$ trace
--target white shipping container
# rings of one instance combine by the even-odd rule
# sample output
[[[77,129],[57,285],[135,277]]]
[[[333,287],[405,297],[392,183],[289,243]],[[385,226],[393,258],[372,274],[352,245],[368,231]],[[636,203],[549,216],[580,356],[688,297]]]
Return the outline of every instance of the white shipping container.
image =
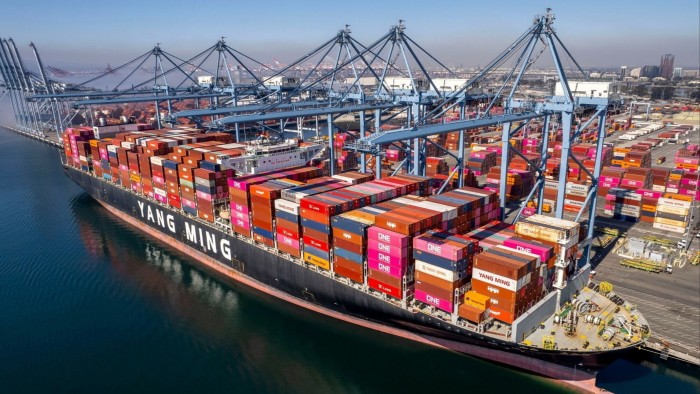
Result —
[[[574,200],[569,199],[565,199],[564,202],[564,204],[579,207],[579,208],[584,206],[584,202],[582,202]]]
[[[588,193],[588,191],[576,190],[566,190],[566,195],[569,195],[582,197],[586,197]]]
[[[448,281],[453,282],[460,279],[458,272],[451,271],[431,264],[420,260],[415,260],[415,270],[419,272],[425,273],[439,278]]]
[[[690,208],[691,206],[691,202],[673,199],[667,198],[662,198],[664,197],[658,199],[658,206],[662,206],[663,205],[673,207]]]
[[[300,213],[300,204],[292,202],[282,199],[276,199],[274,203],[276,209],[298,216]]]
[[[423,201],[412,205],[415,207],[423,208],[434,211],[438,212],[442,212],[442,221],[450,220],[456,218],[458,213],[457,208],[455,207],[448,206],[433,202],[427,201]]]
[[[590,189],[590,185],[584,185],[570,182],[566,184],[566,189],[567,191],[572,190],[581,191],[585,193],[589,191]]]
[[[554,189],[558,189],[559,185],[560,184],[556,181],[545,181],[545,188]]]
[[[683,227],[671,226],[664,224],[655,222],[654,224],[653,222],[653,228],[669,231],[677,233],[681,233],[681,234],[685,232],[685,228]]]
[[[661,212],[673,214],[683,216],[687,216],[690,210],[689,208],[680,207],[676,206],[658,204],[656,210],[657,212]]]

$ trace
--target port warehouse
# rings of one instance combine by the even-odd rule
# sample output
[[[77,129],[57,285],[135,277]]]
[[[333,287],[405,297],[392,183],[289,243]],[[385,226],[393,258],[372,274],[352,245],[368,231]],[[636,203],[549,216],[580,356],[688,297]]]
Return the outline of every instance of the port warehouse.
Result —
[[[398,301],[409,298],[477,324],[489,318],[509,325],[545,296],[553,281],[554,267],[561,239],[571,240],[567,253],[574,258],[580,234],[577,225],[564,221],[552,224],[522,221],[514,227],[497,221],[500,213],[495,191],[468,187],[433,196],[430,179],[403,174],[374,181],[372,175],[350,172],[327,177],[328,163],[319,163],[317,168],[284,169],[266,174],[234,177],[232,171],[220,167],[227,157],[242,154],[240,146],[232,142],[230,134],[202,134],[187,130],[146,130],[117,133],[113,138],[95,140],[93,128],[76,128],[64,133],[64,141],[68,163],[83,170],[206,221],[225,223],[235,232],[353,282],[367,287]],[[625,206],[655,198],[663,204],[677,205],[676,215],[687,216],[687,196],[659,189],[671,174],[667,171],[660,176],[631,177],[649,190],[640,189],[638,183],[624,182],[624,175],[609,180],[611,187],[598,193],[606,196],[606,209],[611,208],[607,196],[622,193],[619,212],[610,213],[629,220],[644,218],[640,211]],[[585,181],[572,175],[566,191],[573,196],[585,187]],[[648,160],[607,168],[619,174],[624,167],[643,169]],[[229,211],[230,222],[224,222],[220,213]],[[581,143],[580,151],[586,155],[591,147]],[[561,234],[564,225],[575,226]],[[621,190],[633,191],[628,199]]]

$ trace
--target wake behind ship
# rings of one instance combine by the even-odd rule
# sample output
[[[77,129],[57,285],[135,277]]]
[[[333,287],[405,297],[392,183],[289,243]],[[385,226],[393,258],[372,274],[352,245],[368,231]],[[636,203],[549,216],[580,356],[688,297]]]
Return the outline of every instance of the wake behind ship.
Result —
[[[563,377],[572,366],[600,367],[646,340],[650,330],[641,314],[623,300],[589,281],[590,266],[576,270],[577,245],[582,235],[578,223],[533,214],[513,226],[497,221],[500,209],[496,193],[472,187],[459,188],[436,195],[428,178],[404,174],[374,179],[373,175],[350,171],[325,177],[321,168],[310,166],[284,168],[248,175],[237,175],[226,163],[260,147],[232,143],[230,134],[176,130],[144,130],[118,133],[112,138],[95,139],[92,128],[71,128],[64,133],[67,175],[115,215],[199,260],[204,267],[299,306],[360,325],[555,377]],[[304,151],[302,143],[250,155],[257,165],[277,161],[274,156]],[[251,165],[238,159],[238,169]]]

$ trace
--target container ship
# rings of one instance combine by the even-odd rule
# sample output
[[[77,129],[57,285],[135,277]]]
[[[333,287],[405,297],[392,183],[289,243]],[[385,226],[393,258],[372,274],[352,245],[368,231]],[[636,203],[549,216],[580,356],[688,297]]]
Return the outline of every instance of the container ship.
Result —
[[[329,177],[318,160],[319,144],[286,141],[277,147],[233,142],[231,134],[174,129],[120,131],[110,136],[98,136],[92,127],[75,127],[63,132],[65,173],[111,213],[160,240],[194,257],[205,269],[291,303],[351,323],[553,377],[562,377],[573,367],[601,368],[645,341],[650,332],[646,321],[636,308],[608,290],[590,281],[590,267],[576,268],[577,247],[584,234],[578,223],[539,215],[530,216],[512,225],[501,222],[497,192],[467,186],[436,194],[429,178],[400,173],[375,179],[374,175],[348,170]]]

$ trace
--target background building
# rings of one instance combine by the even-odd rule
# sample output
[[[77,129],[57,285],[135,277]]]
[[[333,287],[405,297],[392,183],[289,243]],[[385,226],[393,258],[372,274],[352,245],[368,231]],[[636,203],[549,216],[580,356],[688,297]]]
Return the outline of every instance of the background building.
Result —
[[[651,65],[647,65],[647,66],[642,67],[640,75],[640,77],[645,77],[651,79],[660,76],[660,67]]]
[[[674,61],[674,55],[670,54],[666,54],[661,58],[661,62],[659,68],[659,76],[669,80],[673,77]]]
[[[621,66],[620,70],[620,74],[619,76],[620,80],[624,80],[628,75],[627,74],[627,66]]]

